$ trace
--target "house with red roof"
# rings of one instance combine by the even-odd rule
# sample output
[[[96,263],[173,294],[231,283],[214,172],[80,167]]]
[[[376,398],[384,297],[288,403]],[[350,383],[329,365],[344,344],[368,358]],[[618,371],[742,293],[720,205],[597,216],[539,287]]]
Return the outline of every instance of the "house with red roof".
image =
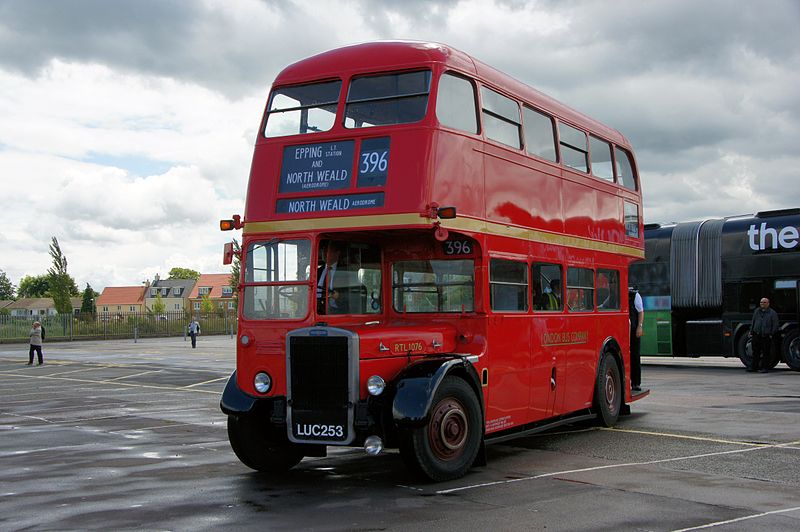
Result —
[[[122,317],[128,314],[140,313],[145,312],[144,297],[148,286],[129,286],[127,287],[106,287],[96,301],[96,305],[97,313],[101,316],[110,316]]]
[[[236,312],[236,305],[232,288],[230,286],[231,274],[201,274],[189,295],[190,307],[194,313],[200,313],[202,300],[206,295],[212,303],[215,309],[225,312]]]

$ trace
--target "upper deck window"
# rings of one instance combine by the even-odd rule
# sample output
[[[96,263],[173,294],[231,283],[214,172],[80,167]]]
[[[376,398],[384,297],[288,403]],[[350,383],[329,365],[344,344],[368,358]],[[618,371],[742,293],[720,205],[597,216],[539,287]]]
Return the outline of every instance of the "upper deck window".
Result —
[[[559,123],[559,131],[562,160],[565,165],[583,172],[588,172],[588,155],[587,138],[586,133],[563,123]]]
[[[614,178],[611,156],[611,148],[609,143],[593,136],[590,136],[591,160],[591,173],[597,177],[613,182]]]
[[[471,133],[478,133],[478,124],[475,88],[472,82],[465,78],[447,73],[439,79],[436,109],[437,118],[442,125]]]
[[[358,77],[350,82],[345,113],[345,128],[357,128],[417,122],[425,116],[430,88],[431,71],[420,71]]]
[[[273,137],[319,132],[330,130],[334,123],[341,86],[341,80],[327,82],[279,88],[273,91],[268,108],[264,136]]]
[[[616,169],[618,182],[622,184],[626,188],[632,190],[636,190],[637,188],[632,165],[628,153],[620,148],[615,148]]]
[[[515,148],[521,148],[521,124],[519,107],[517,102],[483,86],[481,91],[483,110],[483,125],[487,138],[494,140]]]
[[[524,109],[524,116],[525,124],[524,128],[527,153],[533,155],[555,162],[556,158],[555,139],[553,123],[553,119],[549,116],[539,112],[526,106]]]

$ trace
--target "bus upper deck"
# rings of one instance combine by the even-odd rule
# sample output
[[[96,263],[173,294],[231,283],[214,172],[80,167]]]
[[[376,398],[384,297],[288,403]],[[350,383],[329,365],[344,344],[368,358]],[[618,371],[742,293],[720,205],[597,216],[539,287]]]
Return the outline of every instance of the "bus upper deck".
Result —
[[[628,141],[618,132],[591,119],[457,50],[436,43],[384,42],[352,46],[315,56],[287,67],[274,82],[255,147],[244,218],[246,233],[345,228],[431,227],[434,222],[446,228],[551,242],[554,234],[573,237],[568,243],[584,249],[598,249],[598,242],[612,245],[614,251],[642,257],[641,200],[633,154]],[[437,207],[456,207],[456,218],[439,218]]]

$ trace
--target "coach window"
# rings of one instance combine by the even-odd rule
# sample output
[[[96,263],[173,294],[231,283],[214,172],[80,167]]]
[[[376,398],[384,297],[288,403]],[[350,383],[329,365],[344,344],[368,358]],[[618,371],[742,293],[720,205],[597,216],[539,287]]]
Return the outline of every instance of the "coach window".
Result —
[[[563,123],[559,123],[559,131],[561,154],[561,160],[565,165],[585,173],[588,171],[588,151],[586,135],[583,131],[577,129]]]
[[[636,182],[630,157],[626,151],[619,148],[615,148],[616,169],[617,181],[630,190],[637,190]]]
[[[332,81],[328,82],[279,88],[273,91],[269,102],[264,133],[265,137],[273,137],[320,132],[330,130],[334,124],[341,85],[341,81]]]
[[[482,87],[481,91],[483,111],[482,116],[484,130],[488,138],[515,148],[521,148],[521,135],[520,113],[518,103],[486,87]]]
[[[305,239],[279,241],[274,239],[266,242],[253,242],[248,245],[244,263],[244,290],[243,313],[245,318],[254,319],[301,319],[308,313],[309,276],[310,268],[310,242]]]
[[[594,306],[594,274],[591,269],[583,268],[568,268],[567,273],[567,305],[570,311],[584,312],[593,310]]]
[[[417,71],[355,78],[350,82],[345,113],[345,128],[356,128],[417,122],[425,116],[431,79],[431,71]]]
[[[598,310],[603,311],[620,310],[619,283],[619,272],[615,270],[598,269],[597,274],[597,306]]]
[[[611,147],[609,143],[590,135],[590,147],[591,173],[597,177],[613,182],[614,177],[611,154]]]
[[[639,214],[638,205],[626,201],[624,204],[624,223],[626,235],[633,238],[639,238]]]
[[[533,307],[535,311],[558,311],[563,309],[562,271],[561,266],[556,264],[540,263],[533,265],[531,275],[533,291]]]
[[[475,134],[478,130],[477,110],[475,88],[472,82],[462,77],[447,73],[440,78],[437,95],[436,114],[439,121],[442,125]]]
[[[551,117],[527,107],[524,107],[524,132],[526,148],[527,153],[551,161],[556,162],[556,157],[555,140],[553,120]]]
[[[526,263],[500,259],[492,259],[490,263],[490,281],[491,307],[493,311],[526,312],[528,308],[527,298],[528,286],[528,268]]]

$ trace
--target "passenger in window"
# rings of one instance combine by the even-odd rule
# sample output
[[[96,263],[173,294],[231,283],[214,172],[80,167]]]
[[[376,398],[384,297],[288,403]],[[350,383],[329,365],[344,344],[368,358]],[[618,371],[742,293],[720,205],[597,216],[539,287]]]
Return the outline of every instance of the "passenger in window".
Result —
[[[545,310],[561,310],[561,287],[559,279],[552,279],[549,284],[545,289],[543,297],[543,303],[542,308]]]
[[[337,283],[337,270],[342,252],[342,246],[339,242],[330,241],[322,249],[320,255],[324,257],[324,263],[318,267],[317,276],[317,312],[320,314],[341,314],[347,312],[347,301],[345,297],[342,297],[342,290],[336,287],[342,288]]]

